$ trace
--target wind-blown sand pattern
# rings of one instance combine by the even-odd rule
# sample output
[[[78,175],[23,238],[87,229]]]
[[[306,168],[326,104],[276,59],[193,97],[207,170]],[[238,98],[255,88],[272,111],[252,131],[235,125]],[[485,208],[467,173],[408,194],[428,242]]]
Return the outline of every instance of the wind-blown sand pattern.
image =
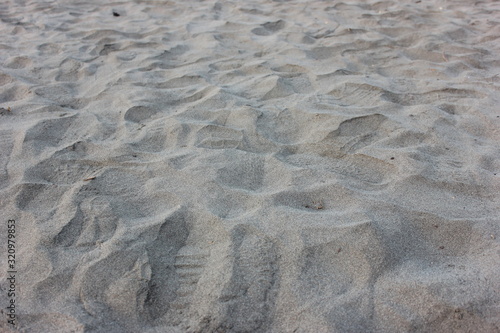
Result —
[[[17,220],[18,268],[17,327],[8,324],[3,313],[0,331],[28,332],[500,332],[500,129],[500,3],[496,1],[221,1],[127,1],[110,3],[99,1],[4,1],[0,5],[0,182],[2,218]],[[1,258],[1,299],[5,299],[7,257]],[[2,222],[0,235],[7,235],[6,223]],[[6,237],[1,237],[0,246],[6,250]]]

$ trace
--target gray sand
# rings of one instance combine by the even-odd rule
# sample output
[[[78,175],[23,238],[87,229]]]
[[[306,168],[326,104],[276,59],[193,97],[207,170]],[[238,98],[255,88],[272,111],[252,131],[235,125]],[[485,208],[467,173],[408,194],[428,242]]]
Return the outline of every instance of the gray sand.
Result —
[[[275,332],[500,332],[500,111],[500,1],[288,1],[127,1],[108,4],[102,1],[3,1],[0,5],[0,187],[2,220],[0,234],[1,332]],[[7,219],[16,220],[16,327],[7,323]]]

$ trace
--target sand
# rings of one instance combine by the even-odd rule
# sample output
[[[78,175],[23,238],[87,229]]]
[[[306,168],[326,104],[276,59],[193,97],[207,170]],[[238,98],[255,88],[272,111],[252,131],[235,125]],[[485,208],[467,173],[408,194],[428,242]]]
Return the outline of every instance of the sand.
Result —
[[[0,6],[0,181],[2,222],[0,228],[1,332],[391,332],[500,332],[500,2],[490,1],[229,1],[78,1],[4,0]],[[16,220],[16,325],[8,324],[7,220]]]

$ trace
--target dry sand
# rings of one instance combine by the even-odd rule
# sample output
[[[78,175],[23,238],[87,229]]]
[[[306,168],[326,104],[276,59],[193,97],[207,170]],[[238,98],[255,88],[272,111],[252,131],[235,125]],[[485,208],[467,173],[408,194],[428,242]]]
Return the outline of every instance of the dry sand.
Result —
[[[500,2],[496,1],[263,1],[123,1],[107,5],[100,1],[37,1],[4,0],[0,6],[0,83],[1,297],[3,312],[0,331],[45,332],[500,332],[500,130]],[[7,219],[16,220],[16,328],[7,323]]]

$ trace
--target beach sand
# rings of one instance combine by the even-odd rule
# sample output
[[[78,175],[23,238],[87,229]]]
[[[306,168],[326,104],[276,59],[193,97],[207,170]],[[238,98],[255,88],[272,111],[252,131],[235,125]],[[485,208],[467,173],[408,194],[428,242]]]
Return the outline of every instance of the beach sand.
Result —
[[[0,281],[2,309],[1,332],[315,332],[500,332],[500,2],[494,1],[247,1],[124,1],[105,4],[101,1],[4,1],[0,6],[0,181],[2,222],[0,226]],[[15,273],[8,273],[8,230],[15,230]],[[7,304],[15,299],[15,326],[9,324]],[[15,296],[8,296],[11,274],[15,274]]]

